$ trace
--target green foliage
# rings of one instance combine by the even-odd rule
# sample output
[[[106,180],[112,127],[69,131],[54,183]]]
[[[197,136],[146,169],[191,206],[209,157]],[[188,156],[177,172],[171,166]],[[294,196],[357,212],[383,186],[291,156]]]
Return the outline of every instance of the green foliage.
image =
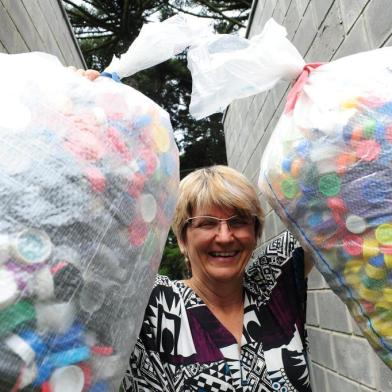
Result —
[[[101,71],[107,67],[114,55],[118,57],[127,50],[131,43],[138,35],[143,24],[150,21],[163,20],[180,11],[211,19],[217,32],[223,33],[232,33],[243,27],[249,15],[252,0],[96,0],[95,0],[63,0],[66,9],[88,67]],[[130,85],[152,99],[169,113],[175,135],[180,151],[181,177],[198,168],[215,164],[227,164],[222,118],[222,114],[216,114],[202,120],[196,121],[191,117],[188,110],[192,86],[191,76],[186,64],[186,54],[182,54],[177,57],[125,79],[123,83]],[[182,258],[173,237],[169,238],[163,257],[161,272],[173,278],[181,278],[179,274],[184,272]]]
[[[163,253],[162,260],[159,271],[160,274],[168,276],[172,279],[176,279],[181,280],[186,276],[186,266],[182,255],[176,242],[174,234],[171,231],[168,236],[168,239]]]

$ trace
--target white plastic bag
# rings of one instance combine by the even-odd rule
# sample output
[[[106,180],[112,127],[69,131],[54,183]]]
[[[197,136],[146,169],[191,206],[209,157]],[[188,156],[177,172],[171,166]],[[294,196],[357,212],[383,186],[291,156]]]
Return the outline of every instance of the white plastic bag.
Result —
[[[301,56],[295,48],[286,38],[286,30],[271,19],[266,25],[262,33],[249,40],[235,35],[212,35],[194,43],[188,51],[188,66],[192,74],[193,83],[190,109],[191,113],[197,120],[216,112],[223,111],[233,100],[250,96],[271,88],[281,79],[293,80],[302,70],[305,63]]]

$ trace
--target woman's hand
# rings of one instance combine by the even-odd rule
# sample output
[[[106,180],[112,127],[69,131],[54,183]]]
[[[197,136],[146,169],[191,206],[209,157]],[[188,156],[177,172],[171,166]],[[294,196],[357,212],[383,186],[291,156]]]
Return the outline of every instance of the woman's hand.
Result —
[[[67,67],[74,71],[78,74],[82,76],[87,78],[92,81],[96,79],[100,74],[98,71],[90,69],[86,70],[82,69],[77,69],[77,68],[73,66],[71,66]]]

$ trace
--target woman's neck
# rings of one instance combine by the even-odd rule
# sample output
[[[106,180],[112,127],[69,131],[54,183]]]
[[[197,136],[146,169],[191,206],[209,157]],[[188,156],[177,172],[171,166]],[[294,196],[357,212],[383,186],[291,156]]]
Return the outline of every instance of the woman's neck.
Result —
[[[194,290],[199,297],[204,301],[207,306],[214,308],[219,308],[223,311],[243,306],[243,292],[242,279],[237,280],[229,283],[225,282],[207,281],[199,279],[193,275],[190,279],[184,281],[184,283]]]

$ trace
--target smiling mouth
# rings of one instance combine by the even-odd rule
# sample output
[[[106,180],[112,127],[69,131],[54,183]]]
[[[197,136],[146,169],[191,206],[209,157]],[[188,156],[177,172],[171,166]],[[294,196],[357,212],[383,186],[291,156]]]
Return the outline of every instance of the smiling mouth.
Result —
[[[210,252],[209,255],[213,257],[218,257],[223,258],[221,257],[226,258],[233,257],[239,253],[239,251],[233,251],[231,252]]]

